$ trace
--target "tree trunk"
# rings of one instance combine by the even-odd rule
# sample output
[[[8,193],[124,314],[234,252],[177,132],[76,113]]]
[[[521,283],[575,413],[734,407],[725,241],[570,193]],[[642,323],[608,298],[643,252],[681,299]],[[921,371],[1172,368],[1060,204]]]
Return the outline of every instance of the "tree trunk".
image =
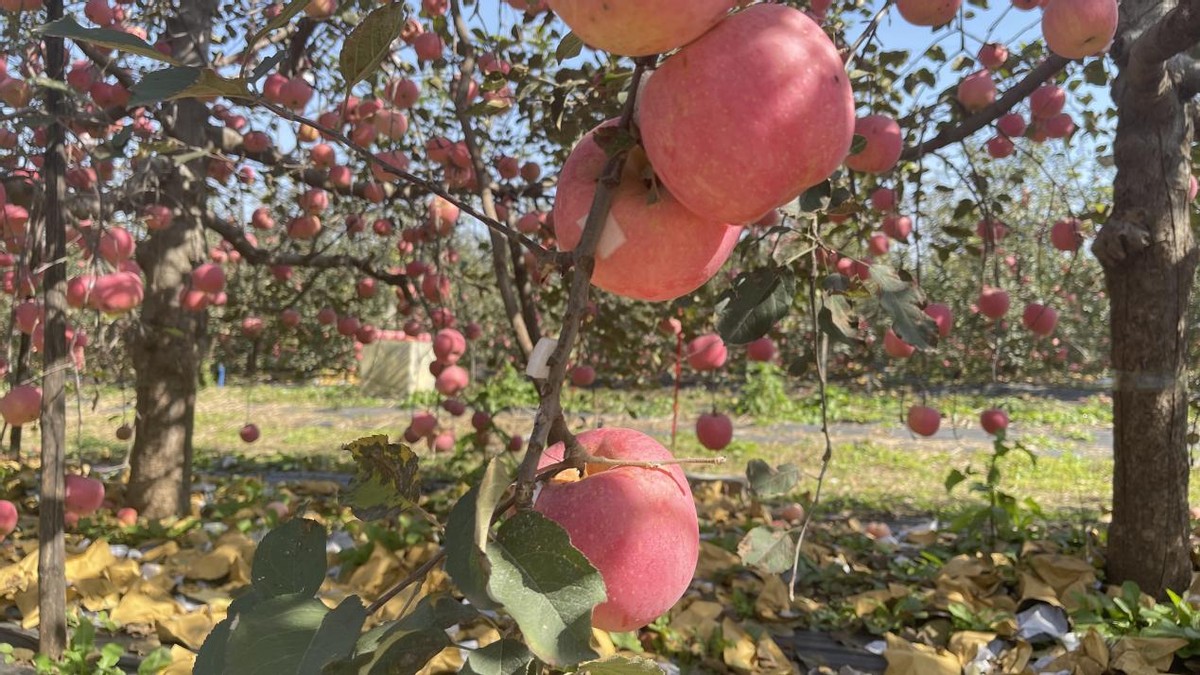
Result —
[[[1194,133],[1188,105],[1164,70],[1139,63],[1129,46],[1145,27],[1159,20],[1171,6],[1156,0],[1129,0],[1121,5],[1121,27],[1113,50],[1121,70],[1111,89],[1119,113],[1114,154],[1116,170],[1113,211],[1092,249],[1103,266],[1111,310],[1111,356],[1114,375],[1114,457],[1113,514],[1108,539],[1107,569],[1109,582],[1135,581],[1144,592],[1161,597],[1167,589],[1183,592],[1191,582],[1188,512],[1187,397],[1186,385],[1188,306],[1198,256],[1190,227],[1187,196],[1190,171],[1189,150]]]
[[[41,465],[38,539],[39,651],[54,661],[60,659],[66,645],[67,636],[64,519],[65,502],[66,374],[71,365],[65,334],[67,322],[66,281],[67,270],[66,229],[63,204],[66,191],[65,128],[60,120],[48,125],[45,159],[45,249],[41,259],[50,261],[43,278],[43,292],[46,322],[44,328],[41,421]],[[63,38],[46,39],[46,75],[56,81],[64,82],[66,51]],[[56,121],[67,117],[62,92],[51,88],[47,92],[48,110]],[[47,6],[49,22],[63,16],[63,0],[52,0]]]
[[[147,278],[140,325],[129,341],[129,353],[136,372],[137,414],[135,440],[131,455],[130,502],[148,519],[186,513],[189,505],[195,399],[206,326],[206,314],[181,311],[178,298],[194,265],[204,254],[202,218],[206,209],[206,160],[202,157],[167,171],[161,189],[175,209],[172,227],[153,234],[138,246],[137,259]],[[187,65],[202,65],[206,62],[216,4],[214,0],[192,0],[180,4],[179,14],[166,22],[174,55]],[[184,99],[164,107],[177,138],[198,148],[206,145],[209,113],[207,106],[193,99]]]

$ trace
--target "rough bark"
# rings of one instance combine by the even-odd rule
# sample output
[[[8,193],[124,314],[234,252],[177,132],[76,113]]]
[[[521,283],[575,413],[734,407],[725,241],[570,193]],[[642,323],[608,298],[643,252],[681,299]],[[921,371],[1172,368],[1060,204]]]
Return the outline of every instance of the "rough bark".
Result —
[[[66,338],[66,227],[64,212],[66,158],[64,150],[65,130],[61,122],[53,122],[48,128],[44,168],[46,185],[45,208],[45,252],[42,259],[50,261],[43,276],[43,287],[46,322],[44,331],[41,424],[41,466],[38,540],[39,651],[53,660],[60,659],[66,645],[66,596],[64,528],[65,486],[64,468],[66,427],[65,382],[69,365]],[[46,75],[60,82],[65,80],[65,46],[62,38],[46,38]],[[50,88],[47,93],[48,108],[54,119],[64,119],[63,93]],[[63,0],[52,0],[48,5],[48,21],[62,18]]]
[[[200,157],[164,175],[162,190],[176,210],[172,227],[155,233],[138,246],[137,259],[144,272],[146,287],[140,324],[127,344],[136,375],[137,414],[135,440],[131,455],[130,502],[146,517],[159,518],[189,511],[195,400],[206,326],[205,314],[180,311],[179,294],[194,264],[204,254],[203,222],[206,212],[206,160]],[[181,4],[178,13],[167,22],[175,56],[186,64],[201,65],[207,62],[211,32],[216,0],[190,0]],[[199,148],[206,144],[209,112],[203,102],[182,100],[163,109],[177,137]]]
[[[1175,54],[1172,45],[1194,42],[1196,37],[1173,40],[1166,30],[1195,31],[1189,7],[1181,6],[1168,15],[1174,3],[1157,0],[1128,0],[1121,5],[1121,21],[1113,51],[1120,69],[1111,89],[1119,113],[1114,152],[1116,172],[1112,213],[1092,248],[1103,267],[1111,310],[1111,356],[1114,373],[1114,458],[1113,515],[1109,533],[1107,568],[1109,582],[1135,581],[1144,592],[1161,597],[1167,589],[1184,591],[1191,582],[1188,530],[1187,392],[1186,387],[1188,304],[1197,263],[1197,250],[1190,226],[1187,195],[1193,128],[1188,105],[1164,64]]]

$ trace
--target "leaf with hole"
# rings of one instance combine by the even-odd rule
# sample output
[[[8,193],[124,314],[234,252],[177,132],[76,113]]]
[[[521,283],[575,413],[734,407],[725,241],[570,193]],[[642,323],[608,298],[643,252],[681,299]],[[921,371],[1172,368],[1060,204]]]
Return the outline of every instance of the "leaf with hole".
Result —
[[[795,538],[787,531],[760,526],[751,530],[738,544],[738,554],[744,564],[772,573],[781,573],[791,568],[795,553]]]
[[[762,460],[754,459],[748,462],[746,472],[749,487],[756,498],[767,498],[785,495],[793,490],[800,480],[800,470],[793,464],[782,464],[774,468]]]
[[[251,574],[253,587],[264,599],[289,594],[297,594],[310,597],[315,595],[324,581],[327,569],[326,546],[326,530],[318,523],[310,519],[295,518],[268,532],[255,551]]]

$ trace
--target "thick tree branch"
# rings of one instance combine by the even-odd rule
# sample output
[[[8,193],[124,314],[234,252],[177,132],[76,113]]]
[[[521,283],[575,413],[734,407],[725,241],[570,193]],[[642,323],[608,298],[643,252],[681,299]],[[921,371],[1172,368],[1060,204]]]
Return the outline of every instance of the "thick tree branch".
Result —
[[[1128,56],[1127,71],[1129,75],[1129,84],[1135,91],[1154,94],[1161,91],[1168,61],[1177,55],[1194,47],[1200,39],[1200,0],[1183,0],[1142,33],[1125,52]]]
[[[1017,84],[1009,89],[992,104],[962,120],[959,124],[943,131],[936,136],[917,145],[905,149],[901,156],[903,160],[915,160],[927,154],[963,140],[1009,111],[1018,103],[1029,96],[1035,89],[1058,73],[1068,64],[1069,60],[1056,55],[1051,55],[1031,71]]]
[[[575,267],[562,326],[556,346],[549,359],[549,375],[539,386],[540,403],[526,453],[519,468],[515,497],[518,508],[531,508],[538,466],[552,429],[562,416],[561,395],[568,360],[587,308],[590,286],[595,263],[594,252],[603,231],[627,156],[627,152],[620,152],[609,159],[598,182],[594,197],[577,247],[572,251]],[[649,63],[654,63],[652,58],[639,59],[629,84],[628,96],[617,128],[629,130],[636,103],[638,86]],[[568,437],[565,461],[580,460],[580,446]]]

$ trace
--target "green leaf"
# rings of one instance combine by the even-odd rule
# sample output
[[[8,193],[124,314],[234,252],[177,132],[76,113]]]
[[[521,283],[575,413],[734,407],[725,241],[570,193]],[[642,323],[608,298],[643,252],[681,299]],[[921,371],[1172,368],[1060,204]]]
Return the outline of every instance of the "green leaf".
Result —
[[[73,17],[66,16],[42,26],[36,30],[45,36],[60,37],[80,42],[86,42],[138,55],[158,61],[176,65],[180,62],[172,56],[160,52],[143,40],[127,32],[104,28],[86,28],[77,23]]]
[[[867,147],[867,139],[865,136],[855,133],[853,136],[851,147],[849,153],[851,155],[860,153]]]
[[[358,24],[344,40],[339,57],[339,69],[348,88],[365,79],[373,72],[390,52],[392,43],[398,38],[405,24],[407,10],[404,2],[396,2],[373,10]]]
[[[303,658],[297,670],[297,675],[319,675],[326,665],[350,657],[358,639],[367,616],[366,609],[357,595],[352,595],[347,597],[332,611],[325,616],[304,653]]]
[[[142,106],[169,100],[194,97],[199,98],[220,97],[249,100],[253,98],[245,80],[223,78],[210,69],[184,66],[176,66],[147,73],[131,90],[130,106]]]
[[[791,464],[783,464],[777,467],[773,468],[763,460],[753,459],[748,462],[746,472],[750,489],[757,498],[766,498],[785,495],[792,491],[801,479],[799,468]]]
[[[217,623],[206,638],[197,655],[193,668],[193,675],[222,675],[225,669],[226,657],[233,621],[232,616]]]
[[[436,627],[412,631],[397,631],[381,642],[379,647],[370,663],[359,671],[371,675],[416,674],[431,659],[451,644],[450,640],[445,631]]]
[[[557,46],[555,52],[555,57],[557,61],[561,62],[578,56],[582,51],[584,44],[582,40],[572,32],[568,32],[562,39]]]
[[[278,675],[297,672],[315,635],[330,612],[324,604],[311,597],[295,594],[269,598],[240,615],[229,639],[225,665],[240,675]]]
[[[272,31],[287,25],[293,18],[299,14],[310,4],[311,0],[292,0],[284,6],[280,13],[273,18],[262,28],[254,34],[246,44],[253,48],[256,43]]]
[[[765,335],[775,323],[787,315],[795,292],[795,277],[789,268],[764,267],[740,275],[733,282],[732,287],[723,294],[717,305],[718,318],[717,327],[719,333],[726,343],[736,345],[747,344]]]
[[[923,294],[915,284],[901,279],[890,266],[875,263],[870,269],[870,278],[878,287],[878,297],[881,307],[893,319],[893,330],[904,341],[920,349],[928,349],[937,343],[937,326],[933,319],[921,309],[924,299]]]
[[[831,203],[832,185],[830,181],[826,180],[819,184],[810,188],[801,194],[798,200],[798,207],[801,212],[813,213],[827,209]]]
[[[944,481],[944,485],[946,492],[951,492],[956,486],[964,481],[967,477],[964,473],[957,469],[952,469]]]
[[[463,495],[451,510],[446,523],[445,543],[446,559],[444,569],[464,596],[473,604],[485,609],[492,609],[497,606],[487,593],[487,583],[489,568],[487,559],[482,550],[475,544],[474,537],[479,489],[477,485]]]
[[[297,594],[310,598],[316,594],[325,578],[327,569],[326,545],[327,539],[325,529],[318,523],[310,519],[295,518],[269,532],[260,543],[255,553],[252,565],[252,585],[265,599],[288,594]]]
[[[593,675],[661,675],[664,671],[662,667],[654,661],[646,658],[615,655],[607,658],[582,664],[577,672],[582,674]]]
[[[349,453],[356,466],[356,472],[343,498],[357,517],[365,521],[381,520],[415,506],[419,496],[418,456],[406,445],[390,442],[387,435],[375,435],[361,438],[345,445],[343,449]]]
[[[843,295],[827,295],[822,298],[822,306],[818,313],[818,325],[823,332],[836,341],[853,345],[858,343],[858,332],[851,320],[851,309],[848,301]]]
[[[738,544],[738,554],[744,564],[772,573],[781,573],[790,569],[793,563],[795,552],[795,540],[787,530],[776,530],[766,526],[760,526],[751,530]]]
[[[530,675],[536,671],[533,655],[525,645],[516,640],[505,638],[492,643],[471,653],[466,660],[464,667],[460,671],[460,675]]]
[[[524,511],[503,523],[486,553],[493,569],[487,590],[495,600],[502,603],[521,629],[530,648],[543,661],[558,668],[597,657],[591,646],[591,609],[606,598],[604,583],[599,573],[578,550],[571,546],[568,534],[557,524],[534,511]]]

